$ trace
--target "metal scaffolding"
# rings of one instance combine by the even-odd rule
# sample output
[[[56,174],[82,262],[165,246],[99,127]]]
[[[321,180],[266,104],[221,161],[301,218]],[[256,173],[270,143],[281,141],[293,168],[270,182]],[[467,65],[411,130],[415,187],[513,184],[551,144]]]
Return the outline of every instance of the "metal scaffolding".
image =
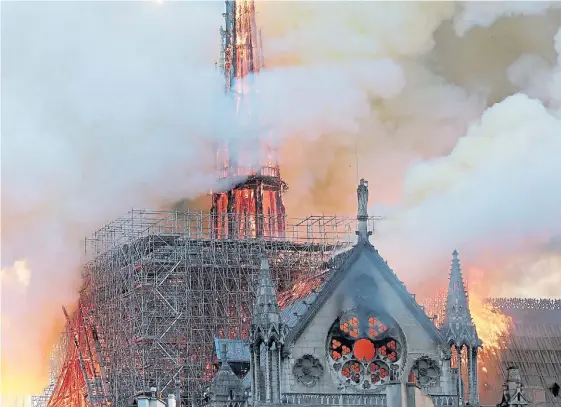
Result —
[[[199,212],[157,211],[131,211],[127,216],[120,218],[97,231],[86,243],[86,253],[90,259],[83,270],[84,285],[79,308],[83,314],[83,321],[92,332],[100,348],[98,361],[109,401],[118,406],[128,405],[134,395],[153,386],[164,393],[175,393],[186,403],[197,402],[213,373],[212,360],[214,337],[243,338],[247,336],[248,320],[253,301],[253,286],[262,255],[268,257],[279,291],[290,290],[295,281],[332,265],[334,255],[355,243],[355,219],[332,216],[315,216],[287,221],[285,237],[225,239],[213,237],[214,218],[211,214]],[[87,346],[95,349],[96,343]]]
[[[205,212],[152,211],[133,211],[104,227],[87,239],[85,247],[88,260],[83,270],[83,286],[77,311],[53,353],[51,365],[52,379],[44,394],[34,399],[34,406],[48,406],[47,400],[66,400],[61,383],[82,383],[81,396],[85,405],[94,407],[99,405],[128,406],[134,395],[153,386],[164,393],[174,393],[184,406],[197,403],[214,373],[212,361],[214,337],[229,338],[245,338],[253,300],[254,284],[261,257],[267,255],[282,299],[289,292],[297,292],[302,282],[322,275],[345,256],[335,256],[355,243],[355,218],[317,216],[288,220],[284,237],[216,238],[213,231],[214,217]],[[515,320],[515,327],[504,347],[495,354],[481,353],[481,360],[490,374],[500,381],[488,384],[488,392],[481,388],[482,398],[486,392],[495,400],[501,389],[500,377],[511,363],[518,365],[524,382],[532,391],[532,397],[550,407],[560,405],[542,390],[560,377],[561,359],[560,324],[544,321],[541,328],[528,327],[532,319],[524,315]],[[490,304],[508,314],[514,309],[559,312],[561,301],[543,302],[536,300],[490,299]],[[445,293],[421,301],[429,315],[442,316],[445,302]],[[79,333],[79,350],[72,340]],[[64,372],[69,372],[73,379],[64,381]]]
[[[556,396],[549,390],[554,383],[561,384],[561,300],[508,298],[491,299],[491,304],[502,311],[513,316],[514,322],[512,331],[506,340],[505,345],[499,356],[502,377],[506,376],[507,369],[511,366],[518,367],[522,381],[526,387],[526,392],[535,405],[546,407],[561,407],[561,398]]]
[[[52,349],[49,359],[49,385],[44,390],[41,395],[33,396],[31,400],[32,407],[46,407],[55,389],[57,381],[61,374],[66,357],[66,353],[68,345],[69,337],[66,326],[65,329],[61,334],[59,340]]]

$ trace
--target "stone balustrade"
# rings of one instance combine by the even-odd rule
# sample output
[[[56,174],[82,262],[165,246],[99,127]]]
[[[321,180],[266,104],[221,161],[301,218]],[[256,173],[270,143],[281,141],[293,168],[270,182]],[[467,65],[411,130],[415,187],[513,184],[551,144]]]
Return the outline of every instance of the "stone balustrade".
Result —
[[[456,406],[457,404],[457,396],[453,395],[432,395],[430,396],[432,399],[435,407],[440,406]]]
[[[386,407],[386,394],[370,394],[362,395],[340,394],[315,394],[293,393],[284,394],[282,398],[282,403],[290,404],[313,405],[340,406],[379,406]]]

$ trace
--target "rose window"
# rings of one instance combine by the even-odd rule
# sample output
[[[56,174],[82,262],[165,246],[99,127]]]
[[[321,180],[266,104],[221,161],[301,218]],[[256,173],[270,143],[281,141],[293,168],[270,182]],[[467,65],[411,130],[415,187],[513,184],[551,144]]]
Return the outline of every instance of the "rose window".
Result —
[[[323,373],[323,368],[320,363],[318,359],[310,355],[305,355],[298,359],[295,364],[293,368],[293,372],[299,382],[307,386],[311,386],[315,385]]]
[[[423,387],[428,387],[436,385],[438,378],[440,375],[440,369],[435,361],[427,357],[423,357],[418,359],[413,366],[412,370],[418,383]]]
[[[357,313],[352,311],[346,313],[338,319],[332,327],[329,334],[329,355],[334,369],[346,383],[367,388],[389,382],[395,373],[401,366],[403,353],[401,343],[398,339],[400,336],[396,325],[386,318],[368,314],[364,317],[359,317]]]

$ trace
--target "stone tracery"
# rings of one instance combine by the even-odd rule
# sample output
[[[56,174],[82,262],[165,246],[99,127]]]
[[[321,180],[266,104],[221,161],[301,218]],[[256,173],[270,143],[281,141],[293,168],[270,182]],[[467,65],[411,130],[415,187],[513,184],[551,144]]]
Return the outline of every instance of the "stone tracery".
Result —
[[[417,382],[421,387],[429,387],[435,385],[437,382],[441,372],[437,362],[431,358],[424,356],[416,360],[412,368]]]
[[[298,359],[295,364],[293,368],[293,372],[299,382],[305,385],[310,387],[316,384],[319,379],[323,373],[323,368],[321,364],[318,359],[310,355],[305,355]]]
[[[332,362],[332,367],[344,382],[356,386],[361,386],[366,389],[389,382],[391,378],[391,373],[399,368],[402,364],[404,350],[400,338],[399,332],[395,323],[387,318],[378,315],[372,312],[362,313],[355,309],[345,313],[335,321],[329,333],[328,340],[328,353]]]

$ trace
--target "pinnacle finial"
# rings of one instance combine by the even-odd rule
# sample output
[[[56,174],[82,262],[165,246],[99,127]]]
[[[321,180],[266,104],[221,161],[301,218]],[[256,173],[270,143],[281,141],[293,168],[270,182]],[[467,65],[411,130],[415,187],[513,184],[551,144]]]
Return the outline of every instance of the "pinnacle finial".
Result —
[[[267,258],[265,257],[264,256],[261,260],[261,265],[260,269],[263,270],[269,270],[269,263]]]
[[[458,345],[462,345],[477,346],[479,342],[478,336],[470,314],[468,296],[466,291],[457,250],[454,250],[452,254],[452,262],[450,270],[449,282],[445,319],[443,328],[446,332],[447,340]]]
[[[270,273],[268,259],[264,256],[261,260],[260,275],[257,291],[257,296],[255,302],[253,319],[261,323],[266,323],[275,322],[280,319],[280,313],[274,283]]]

